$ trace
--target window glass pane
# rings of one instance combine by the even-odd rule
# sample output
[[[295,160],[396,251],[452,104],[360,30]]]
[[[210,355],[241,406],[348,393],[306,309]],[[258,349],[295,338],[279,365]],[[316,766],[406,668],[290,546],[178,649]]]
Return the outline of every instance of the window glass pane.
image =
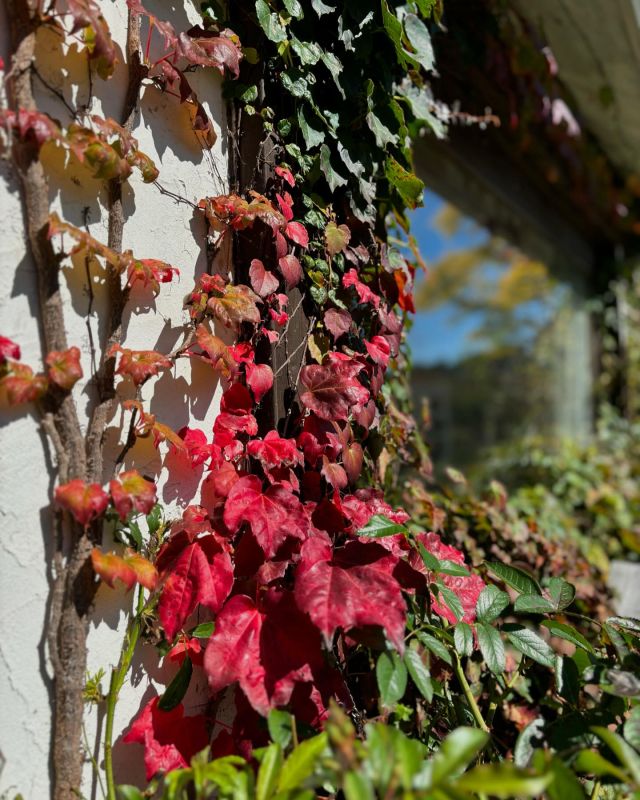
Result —
[[[416,405],[429,400],[432,424],[428,437],[436,466],[452,465],[474,472],[490,454],[526,437],[537,436],[551,443],[559,437],[587,438],[591,419],[590,322],[580,290],[556,278],[545,265],[479,225],[436,194],[426,192],[425,207],[414,212],[411,228],[430,271],[416,283],[416,319],[409,336],[414,364],[412,384]]]

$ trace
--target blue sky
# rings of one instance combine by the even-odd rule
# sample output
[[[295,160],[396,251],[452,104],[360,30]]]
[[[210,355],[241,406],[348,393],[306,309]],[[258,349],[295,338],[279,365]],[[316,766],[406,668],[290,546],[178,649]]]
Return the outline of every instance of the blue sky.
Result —
[[[479,346],[470,342],[470,336],[482,320],[482,312],[459,315],[450,303],[428,311],[419,311],[414,317],[414,324],[408,336],[414,363],[422,365],[431,365],[439,363],[454,363]],[[411,213],[411,232],[416,238],[423,257],[428,265],[438,260],[447,252],[474,246],[486,240],[487,232],[473,225],[462,225],[457,233],[450,237],[445,236],[433,225],[433,219],[445,202],[433,192],[425,191],[424,206]]]

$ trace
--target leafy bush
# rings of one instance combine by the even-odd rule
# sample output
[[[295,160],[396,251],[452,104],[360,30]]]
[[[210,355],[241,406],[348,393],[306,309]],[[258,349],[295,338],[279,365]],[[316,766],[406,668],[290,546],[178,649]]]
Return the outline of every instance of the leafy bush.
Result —
[[[405,563],[426,578],[425,590],[411,595],[403,644],[359,640],[342,666],[352,703],[332,704],[322,733],[316,734],[284,710],[274,710],[253,729],[254,740],[262,734],[264,746],[209,761],[209,750],[193,757],[190,767],[174,770],[151,784],[144,794],[131,787],[121,787],[121,795],[128,800],[159,795],[166,800],[185,798],[301,798],[342,793],[350,800],[362,798],[429,797],[437,798],[532,797],[563,798],[628,797],[640,790],[640,677],[640,622],[611,616],[601,622],[576,611],[576,588],[559,576],[549,580],[544,588],[528,572],[502,562],[487,562],[477,569],[467,567],[459,551],[442,543],[435,534],[423,534],[378,515],[359,533],[392,550],[403,541],[411,547]],[[175,687],[169,687],[164,696],[175,695]]]

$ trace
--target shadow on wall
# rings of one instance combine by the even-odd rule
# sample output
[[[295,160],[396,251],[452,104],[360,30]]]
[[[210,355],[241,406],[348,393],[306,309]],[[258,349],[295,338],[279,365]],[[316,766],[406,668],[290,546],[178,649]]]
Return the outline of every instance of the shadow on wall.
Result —
[[[151,85],[145,86],[133,134],[160,170],[159,185],[143,184],[136,173],[123,186],[125,220],[123,249],[131,249],[137,258],[158,258],[180,269],[180,281],[162,285],[159,295],[133,289],[123,319],[123,347],[171,352],[181,345],[188,317],[182,304],[194,281],[209,265],[204,216],[194,208],[201,198],[227,192],[226,117],[219,74],[205,71],[188,77],[214,124],[218,138],[212,150],[202,151],[185,106]],[[0,794],[11,787],[30,798],[50,795],[51,674],[47,643],[50,594],[54,576],[51,501],[56,482],[55,469],[35,418],[22,409],[4,411],[0,420],[1,449],[21,465],[28,459],[29,476],[20,469],[9,474],[3,488],[11,498],[11,513],[3,516],[3,544],[7,548],[29,547],[31,563],[1,561],[0,580],[21,590],[3,593],[2,638],[10,642],[8,620],[20,619],[25,593],[41,599],[43,626],[27,625],[19,648],[8,648],[6,668],[12,676],[10,691],[3,693],[2,748],[7,763],[0,777]],[[33,77],[38,106],[66,127],[73,118],[68,108],[73,103],[83,112],[119,119],[127,85],[123,51],[126,34],[125,0],[100,5],[119,47],[119,64],[108,83],[88,74],[86,58],[75,45],[65,50],[60,36],[43,27],[37,37],[38,76]],[[0,165],[0,197],[4,213],[0,269],[5,269],[2,298],[3,334],[23,344],[24,361],[40,369],[37,287],[31,256],[24,254],[24,235],[15,177],[5,162]],[[218,374],[198,358],[182,357],[172,369],[151,380],[141,389],[145,410],[177,431],[184,426],[201,429],[210,441],[222,388]],[[69,345],[79,346],[84,376],[91,375],[100,359],[108,311],[105,267],[79,256],[61,263],[61,284]],[[47,143],[42,154],[50,180],[50,209],[107,245],[109,239],[106,189],[74,157]],[[143,644],[136,654],[130,679],[123,688],[116,715],[115,778],[142,785],[145,781],[140,748],[122,743],[122,733],[142,706],[174,677],[177,664],[158,665],[153,645]],[[163,443],[158,452],[150,438],[138,439],[121,464],[159,481],[158,495],[177,517],[179,506],[199,502],[205,467],[192,470]],[[97,593],[88,642],[88,673],[105,670],[104,685],[119,657],[126,616],[133,595],[102,586]],[[104,708],[88,704],[85,720],[87,756],[83,794],[94,798],[102,795],[91,761],[102,764],[102,750],[92,744],[104,734]],[[105,434],[105,484],[111,476],[129,427],[130,414],[117,405]],[[196,6],[158,2],[148,5],[180,30],[195,24],[199,17]],[[96,399],[95,387],[90,383],[73,391],[84,431]],[[187,715],[201,711],[206,691],[196,683],[184,702]],[[130,378],[121,378],[116,389],[119,399],[135,397]],[[47,717],[41,728],[19,729],[14,720]],[[0,10],[0,53],[8,64],[5,32]],[[226,248],[215,267],[221,272],[229,271]],[[73,244],[66,236],[63,247],[67,253]],[[113,544],[105,534],[105,548]]]

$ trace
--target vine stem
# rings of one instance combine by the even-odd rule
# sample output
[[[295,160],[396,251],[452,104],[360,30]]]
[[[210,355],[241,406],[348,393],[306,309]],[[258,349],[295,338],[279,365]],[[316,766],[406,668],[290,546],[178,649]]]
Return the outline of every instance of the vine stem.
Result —
[[[454,650],[454,668],[456,676],[461,686],[474,718],[479,728],[487,733],[490,733],[490,729],[485,721],[467,680],[458,654]]]
[[[140,585],[135,613],[130,621],[125,635],[118,665],[112,670],[107,698],[104,749],[104,763],[107,792],[107,800],[116,800],[116,787],[113,773],[112,746],[115,711],[120,691],[123,685],[131,663],[141,630],[141,617],[144,606],[144,589]]]
[[[590,800],[595,800],[599,797],[601,785],[601,781],[597,778],[594,783],[592,791],[590,795]]]

